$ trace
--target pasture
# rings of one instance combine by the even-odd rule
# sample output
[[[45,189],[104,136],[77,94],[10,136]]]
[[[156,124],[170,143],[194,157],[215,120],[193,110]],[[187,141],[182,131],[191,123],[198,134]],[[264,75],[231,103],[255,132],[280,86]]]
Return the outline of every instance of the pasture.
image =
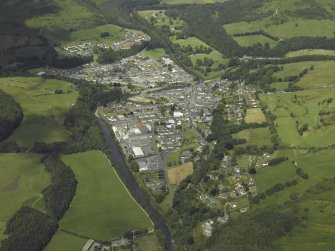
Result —
[[[233,37],[236,42],[241,46],[244,47],[248,47],[258,43],[265,45],[264,44],[268,43],[270,47],[274,47],[277,43],[278,42],[262,35],[249,35],[247,36],[235,36]]]
[[[48,143],[67,140],[69,133],[63,126],[63,120],[65,115],[68,110],[76,101],[78,94],[73,88],[70,83],[63,81],[32,77],[28,78],[22,77],[16,77],[14,78],[0,78],[0,89],[13,96],[23,109],[24,117],[22,124],[16,129],[9,139],[15,141],[22,146],[30,146],[36,141],[44,142]],[[65,94],[53,94],[54,90],[62,90]]]
[[[152,233],[139,237],[135,239],[134,250],[135,251],[163,251],[163,249],[160,245],[156,236],[155,233]]]
[[[141,17],[145,19],[149,22],[152,22],[155,26],[160,27],[164,25],[166,25],[170,27],[170,28],[174,28],[176,30],[180,30],[183,25],[184,27],[185,23],[185,22],[179,18],[174,18],[176,19],[171,18],[165,14],[164,10],[142,10],[137,12],[137,14]]]
[[[82,250],[82,248],[85,244],[87,241],[87,239],[66,233],[60,230],[58,230],[54,235],[49,243],[44,250],[47,251],[71,250]]]
[[[178,5],[179,4],[203,4],[218,3],[228,1],[226,0],[163,0],[161,1],[162,3]]]
[[[304,49],[306,50],[302,50],[294,51],[290,52],[285,55],[286,58],[295,57],[305,56],[316,55],[322,55],[331,56],[335,56],[335,51],[330,50],[318,49]]]
[[[245,120],[246,123],[256,123],[260,124],[264,122],[266,122],[266,118],[265,118],[264,114],[260,108],[249,108],[246,113]]]
[[[119,237],[125,232],[129,230],[148,228],[152,230],[153,226],[150,219],[130,195],[106,157],[99,150],[62,156],[63,161],[70,166],[75,174],[77,181],[77,190],[70,207],[60,222],[60,227],[65,230],[73,232],[77,234],[100,240],[109,240],[115,237]]]
[[[246,129],[241,131],[237,133],[232,135],[234,139],[245,139],[246,141],[246,143],[242,145],[252,145],[261,146],[271,146],[271,136],[270,132],[268,128],[255,128],[251,129]]]
[[[154,49],[149,49],[151,50],[146,49],[142,52],[143,56],[156,59],[158,60],[166,55],[165,49],[161,48],[156,48]]]
[[[192,162],[189,162],[182,165],[172,168],[167,171],[168,173],[168,177],[171,185],[177,185],[188,176],[192,174],[193,174],[193,166]]]
[[[50,184],[50,178],[48,173],[40,162],[41,156],[33,154],[15,153],[4,154],[0,154],[0,202],[0,221],[8,221],[11,216],[24,204],[29,204],[34,207],[34,203],[41,195],[42,190]]]
[[[231,35],[238,33],[243,33],[263,30],[273,36],[283,38],[288,38],[300,36],[321,36],[332,37],[334,34],[335,28],[335,20],[328,20],[306,19],[302,19],[296,18],[284,23],[276,25],[269,23],[269,21],[265,19],[258,21],[247,23],[249,22],[240,22],[228,24],[224,25],[225,30]]]
[[[308,90],[294,93],[277,93],[276,95],[266,94],[262,95],[261,98],[262,103],[266,104],[271,112],[276,116],[275,123],[278,134],[283,143],[289,146],[318,147],[331,145],[335,143],[335,128],[333,119],[330,117],[320,115],[320,112],[331,112],[333,108],[333,103],[325,102],[335,96],[335,90],[319,89],[314,90]],[[306,127],[302,135],[299,132],[305,125]]]

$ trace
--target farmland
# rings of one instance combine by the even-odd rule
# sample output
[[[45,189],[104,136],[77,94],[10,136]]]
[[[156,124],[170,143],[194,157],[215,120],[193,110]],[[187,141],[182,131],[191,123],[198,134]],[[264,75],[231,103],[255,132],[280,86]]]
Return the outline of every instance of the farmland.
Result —
[[[55,234],[50,242],[46,248],[45,251],[51,251],[66,250],[64,249],[71,250],[81,250],[82,248],[85,244],[87,240],[87,239],[75,236],[64,232],[60,230],[55,233]]]
[[[0,154],[0,173],[1,171],[0,182],[1,186],[0,191],[0,198],[1,202],[0,211],[0,222],[6,221],[24,204],[29,201],[33,201],[33,203],[28,203],[34,205],[40,196],[43,189],[49,185],[50,180],[49,174],[44,170],[44,166],[40,162],[41,156],[32,154],[14,153],[9,153],[7,154]]]
[[[271,137],[270,132],[268,128],[256,128],[252,129],[246,129],[235,134],[233,134],[233,138],[236,139],[244,139],[246,140],[246,144],[244,145],[256,145],[258,146],[271,145]]]
[[[63,156],[63,161],[72,168],[78,181],[76,194],[70,208],[60,222],[60,227],[65,230],[78,234],[99,240],[103,239],[107,240],[112,238],[121,236],[126,230],[152,228],[152,224],[149,218],[132,198],[124,187],[106,158],[101,152],[95,151],[87,152]]]
[[[268,43],[270,47],[274,47],[277,43],[277,42],[269,38],[262,35],[251,35],[249,36],[234,36],[234,39],[240,46],[245,47],[251,46],[258,43],[264,44]]]
[[[335,143],[334,135],[335,129],[332,118],[325,117],[319,112],[324,111],[328,112],[333,106],[331,101],[334,96],[334,91],[318,89],[314,90],[308,90],[297,93],[283,93],[275,95],[262,95],[261,100],[269,106],[269,110],[277,117],[275,121],[279,137],[280,137],[283,143],[293,146],[327,146]],[[328,99],[330,103],[322,101]],[[326,123],[322,122],[326,119]]]
[[[261,109],[259,108],[251,108],[247,109],[245,120],[246,123],[256,123],[260,124],[267,121],[266,120],[265,117]]]
[[[16,141],[19,145],[26,146],[30,146],[36,141],[45,142],[47,143],[66,140],[69,135],[68,131],[62,125],[64,116],[71,105],[75,103],[78,94],[73,89],[71,84],[67,82],[56,80],[52,80],[40,78],[28,78],[19,77],[15,78],[0,78],[0,88],[14,97],[19,104],[23,107],[24,119],[20,127],[16,129],[14,133],[9,139]],[[63,94],[54,94],[54,90],[62,90]]]

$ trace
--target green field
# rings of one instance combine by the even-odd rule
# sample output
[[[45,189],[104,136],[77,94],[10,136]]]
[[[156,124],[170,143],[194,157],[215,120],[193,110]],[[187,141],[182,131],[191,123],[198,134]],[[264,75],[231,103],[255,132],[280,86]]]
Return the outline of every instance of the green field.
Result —
[[[247,142],[241,146],[246,145],[250,145],[265,146],[263,145],[270,146],[271,144],[271,136],[270,132],[268,128],[255,128],[251,129],[246,129],[239,132],[235,134],[233,134],[233,138],[236,139],[245,139]]]
[[[166,54],[164,49],[162,48],[154,48],[156,49],[147,50],[147,49],[143,51],[143,56],[151,58],[157,59],[157,60],[165,56]]]
[[[226,0],[163,0],[160,2],[168,4],[203,4],[218,3],[228,1]]]
[[[335,51],[330,50],[316,49],[307,49],[303,50],[293,51],[286,54],[285,57],[289,58],[292,57],[296,57],[312,55],[322,55],[333,56],[335,55]]]
[[[170,28],[174,28],[176,30],[180,30],[181,27],[185,25],[185,22],[179,18],[171,18],[165,14],[164,10],[142,10],[137,12],[139,16],[145,19],[149,22],[153,22],[155,26],[160,27],[164,25],[166,25],[170,27]]]
[[[166,164],[167,162],[167,166],[175,166],[179,164],[180,158],[180,151],[173,151],[169,153],[167,159]]]
[[[265,94],[261,96],[261,100],[263,103],[268,105],[269,109],[276,117],[275,123],[277,128],[278,134],[283,143],[292,146],[302,146],[309,147],[313,146],[318,147],[331,145],[335,143],[335,127],[331,118],[330,117],[329,125],[323,125],[321,122],[321,118],[320,111],[332,111],[333,107],[333,103],[321,103],[335,96],[335,90],[317,89],[314,90],[308,90],[295,93],[278,93],[275,95],[267,95]],[[308,128],[301,136],[298,132],[298,129],[302,127],[304,124],[308,124]]]
[[[162,251],[163,249],[160,245],[156,236],[153,232],[152,234],[148,234],[141,237],[135,239],[134,251]]]
[[[20,208],[22,204],[29,204],[33,207],[40,196],[43,189],[49,185],[50,181],[49,174],[45,171],[44,167],[40,162],[41,156],[33,154],[15,153],[10,153],[6,154],[0,154],[0,185],[1,183],[0,192],[0,199],[1,203],[0,210],[0,222],[8,221],[11,216]]]
[[[48,143],[66,140],[70,133],[63,127],[63,119],[66,112],[76,101],[78,94],[73,88],[71,84],[67,82],[56,80],[52,80],[41,78],[30,78],[17,77],[13,78],[0,78],[0,88],[14,97],[19,104],[23,107],[24,117],[22,124],[15,130],[13,135],[8,139],[15,141],[20,145],[25,146],[30,146],[36,141],[44,142]],[[53,90],[63,90],[64,94],[53,94]]]
[[[224,25],[224,27],[228,33],[228,34],[233,35],[239,33],[243,33],[263,30],[268,33],[276,37],[284,38],[288,38],[300,36],[322,36],[333,37],[335,30],[335,22],[334,20],[300,19],[296,18],[282,24],[277,25],[271,24],[266,20],[261,20],[261,21],[246,23],[248,22],[241,22]]]
[[[266,43],[268,43],[270,47],[274,47],[277,43],[276,41],[262,35],[251,35],[247,36],[234,36],[234,39],[240,46],[245,47],[251,46],[255,44],[260,43],[264,45]]]
[[[150,219],[133,199],[119,179],[116,173],[104,155],[98,151],[92,151],[88,152],[69,155],[64,155],[62,158],[64,162],[72,168],[78,181],[77,190],[70,207],[60,222],[60,227],[65,230],[91,238],[101,240],[109,240],[115,237],[118,237],[128,230],[148,228],[151,229],[153,226]],[[56,245],[52,243],[49,245]]]
[[[51,240],[47,246],[44,250],[47,251],[71,250],[75,251],[76,250],[82,250],[82,248],[85,244],[87,241],[87,239],[78,237],[79,236],[72,235],[59,230],[54,234],[54,235]]]

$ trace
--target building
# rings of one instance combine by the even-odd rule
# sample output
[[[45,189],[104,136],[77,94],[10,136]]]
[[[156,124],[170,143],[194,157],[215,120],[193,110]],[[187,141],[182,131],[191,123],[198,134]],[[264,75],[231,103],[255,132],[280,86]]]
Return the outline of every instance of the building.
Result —
[[[139,158],[144,156],[144,154],[141,148],[142,147],[133,147],[132,150],[135,158]]]
[[[182,118],[183,117],[183,113],[181,112],[175,111],[173,114],[174,118]]]

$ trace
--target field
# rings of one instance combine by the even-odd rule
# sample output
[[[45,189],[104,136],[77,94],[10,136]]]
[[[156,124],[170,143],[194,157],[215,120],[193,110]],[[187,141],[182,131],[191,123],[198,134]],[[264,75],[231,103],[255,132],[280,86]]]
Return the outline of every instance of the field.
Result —
[[[229,34],[232,35],[238,33],[243,33],[263,30],[268,33],[276,37],[284,38],[288,38],[300,36],[324,36],[331,37],[334,35],[335,27],[335,20],[319,20],[315,19],[311,20],[305,19],[295,19],[278,25],[271,25],[267,20],[263,20],[255,22],[249,22],[251,23],[243,22],[235,23],[224,25],[224,27]]]
[[[293,93],[278,93],[275,95],[262,95],[261,99],[263,103],[268,105],[269,109],[276,117],[275,123],[277,128],[278,134],[283,143],[292,146],[300,146],[309,147],[313,146],[318,147],[331,145],[335,143],[335,128],[332,117],[323,116],[319,115],[321,111],[329,112],[333,110],[333,103],[325,102],[335,96],[335,90],[318,89],[313,90],[309,90]],[[304,130],[302,135],[299,134],[298,130],[302,128],[305,124],[307,128]],[[326,125],[322,120],[328,120]]]
[[[163,250],[160,246],[157,238],[155,234],[153,232],[152,234],[148,234],[141,237],[135,239],[134,251],[161,251]]]
[[[0,154],[0,185],[1,183],[0,192],[0,199],[1,203],[0,210],[0,223],[6,221],[20,208],[22,204],[25,204],[29,201],[37,201],[43,189],[49,185],[50,181],[49,174],[45,171],[44,167],[40,162],[41,156],[32,154],[14,153],[9,153],[7,154]],[[33,205],[35,203],[27,203]]]
[[[303,50],[293,51],[286,54],[285,57],[289,58],[291,57],[295,57],[313,55],[324,55],[333,56],[335,55],[335,51],[319,49],[307,49]]]
[[[168,4],[202,4],[217,3],[224,2],[228,0],[163,0],[160,2]]]
[[[189,37],[185,39],[176,39],[175,37],[171,37],[172,42],[175,43],[179,44],[181,47],[190,45],[192,48],[193,49],[202,45],[203,46],[207,48],[208,47],[209,47],[206,43],[196,37]]]
[[[70,133],[63,127],[63,119],[65,114],[71,105],[75,103],[78,93],[74,91],[72,85],[67,82],[56,80],[51,80],[40,78],[29,78],[18,77],[14,78],[0,78],[0,88],[14,97],[18,103],[22,106],[24,114],[24,119],[20,127],[16,129],[14,133],[9,139],[15,141],[20,145],[25,146],[30,146],[36,141],[44,142],[48,143],[66,140]],[[53,94],[53,90],[63,90],[64,94]]]
[[[251,46],[258,43],[264,44],[267,43],[271,46],[269,47],[274,47],[277,43],[276,41],[262,35],[250,35],[248,36],[234,36],[234,39],[240,46],[245,47]]]
[[[128,230],[148,228],[150,229],[153,227],[150,219],[132,198],[106,158],[101,152],[93,151],[69,155],[64,155],[62,158],[64,162],[72,168],[78,181],[76,194],[69,209],[60,222],[60,228],[87,237],[100,240],[109,240],[115,237],[118,237]]]
[[[257,123],[262,124],[260,123],[266,122],[266,119],[261,109],[259,108],[250,108],[248,109],[247,110],[245,120],[246,123]]]
[[[174,166],[178,165],[178,164],[180,160],[180,151],[173,151],[169,153],[167,159],[166,164],[167,162],[167,166]]]
[[[164,14],[164,10],[142,10],[137,12],[139,16],[147,20],[148,21],[152,22],[156,25],[154,26],[160,27],[164,25],[166,25],[176,30],[180,30],[183,25],[184,27],[185,23],[185,22],[179,18],[173,19]]]
[[[270,132],[268,128],[255,128],[253,129],[246,129],[239,132],[235,134],[233,134],[233,138],[236,139],[244,139],[246,140],[246,144],[243,145],[252,145],[263,146],[265,145],[270,146],[271,144],[271,136]]]
[[[58,230],[54,235],[51,240],[47,246],[44,250],[47,251],[71,250],[75,251],[76,250],[82,250],[82,248],[85,244],[87,241],[87,239],[66,233],[62,231]]]
[[[168,175],[170,183],[171,184],[176,185],[174,184],[178,184],[185,178],[193,173],[193,166],[192,162],[189,162],[182,165],[172,168],[168,170]]]
[[[153,58],[158,60],[166,55],[165,50],[162,48],[154,48],[156,49],[147,50],[147,49],[142,52],[144,54],[142,55],[150,58]]]

